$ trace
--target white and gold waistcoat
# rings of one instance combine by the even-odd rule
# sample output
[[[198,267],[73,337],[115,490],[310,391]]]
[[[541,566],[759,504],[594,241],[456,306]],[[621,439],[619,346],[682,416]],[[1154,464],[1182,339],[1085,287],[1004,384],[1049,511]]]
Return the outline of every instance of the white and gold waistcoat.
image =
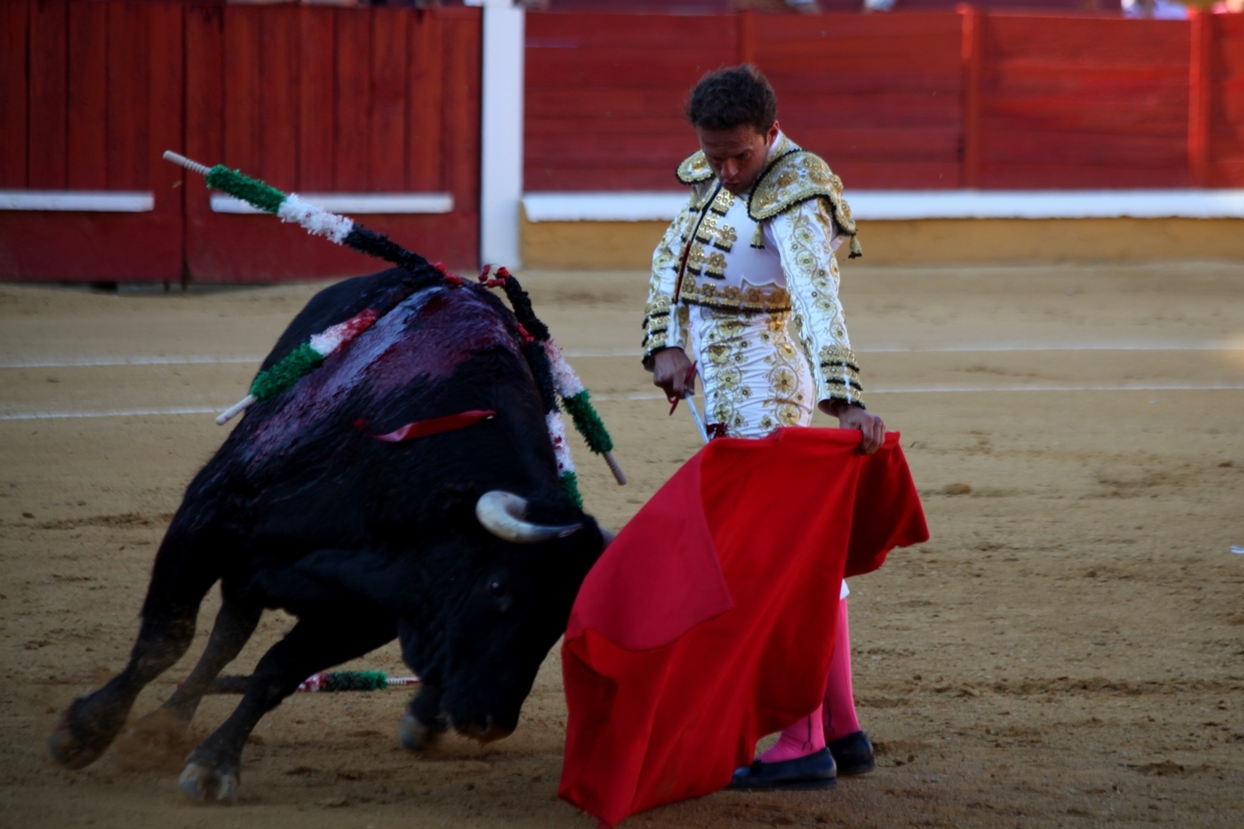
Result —
[[[643,360],[661,348],[677,346],[687,349],[688,305],[745,315],[787,314],[812,371],[818,400],[836,399],[860,404],[862,391],[838,296],[839,270],[833,251],[848,238],[852,258],[861,255],[850,210],[842,195],[842,183],[821,158],[802,149],[779,133],[770,149],[767,164],[748,194],[736,196],[723,188],[700,151],[677,166],[678,181],[691,187],[690,201],[671,224],[654,253],[649,295],[645,311]]]

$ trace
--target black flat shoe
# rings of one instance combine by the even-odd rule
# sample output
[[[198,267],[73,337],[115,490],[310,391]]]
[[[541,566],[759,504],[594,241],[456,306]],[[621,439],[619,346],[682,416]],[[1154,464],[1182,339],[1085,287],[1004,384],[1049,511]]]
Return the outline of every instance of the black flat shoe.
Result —
[[[827,789],[836,785],[836,770],[834,758],[827,748],[807,756],[786,761],[766,763],[757,760],[749,766],[737,770],[727,788],[732,790],[755,791]]]
[[[861,730],[835,741],[827,742],[827,748],[836,762],[838,775],[843,776],[859,775],[873,771],[876,766],[873,747],[866,733]]]

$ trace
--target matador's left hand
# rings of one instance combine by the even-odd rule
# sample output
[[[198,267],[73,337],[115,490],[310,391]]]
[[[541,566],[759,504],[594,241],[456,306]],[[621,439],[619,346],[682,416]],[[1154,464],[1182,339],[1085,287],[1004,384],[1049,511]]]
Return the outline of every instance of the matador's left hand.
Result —
[[[883,445],[885,438],[885,424],[881,418],[858,406],[844,405],[839,404],[835,413],[838,418],[840,428],[860,430],[862,434],[861,443],[856,452],[862,454],[873,454]]]

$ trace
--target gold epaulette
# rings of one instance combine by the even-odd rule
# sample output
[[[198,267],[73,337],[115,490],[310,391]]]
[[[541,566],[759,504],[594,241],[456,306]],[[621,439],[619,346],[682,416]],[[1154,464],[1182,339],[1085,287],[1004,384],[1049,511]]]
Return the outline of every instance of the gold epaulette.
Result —
[[[826,198],[832,208],[835,222],[841,231],[851,237],[850,259],[862,255],[856,236],[856,226],[848,204],[842,195],[843,186],[841,180],[820,157],[806,150],[797,149],[780,156],[761,175],[753,189],[748,206],[749,217],[758,222],[769,219],[813,198]],[[695,156],[682,163],[686,166]],[[683,166],[679,167],[681,177]]]
[[[679,181],[686,185],[692,185],[713,179],[714,175],[706,159],[704,152],[700,150],[683,160],[676,169],[676,175]]]

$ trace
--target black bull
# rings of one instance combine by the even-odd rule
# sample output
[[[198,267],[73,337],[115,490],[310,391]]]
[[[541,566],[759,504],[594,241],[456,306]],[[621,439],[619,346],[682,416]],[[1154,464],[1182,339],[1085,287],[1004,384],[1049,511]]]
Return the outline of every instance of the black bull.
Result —
[[[219,580],[223,602],[204,653],[184,684],[151,716],[164,727],[188,724],[212,679],[241,651],[265,608],[283,608],[299,618],[292,630],[262,657],[235,712],[189,756],[181,785],[190,796],[236,799],[240,750],[255,724],[311,674],[362,655],[398,637],[406,663],[425,681],[402,721],[401,740],[413,749],[449,726],[485,741],[513,731],[542,659],[564,631],[575,593],[605,544],[600,528],[563,492],[546,423],[545,405],[523,351],[523,337],[508,309],[483,288],[442,283],[417,290],[292,388],[252,407],[189,486],[157,554],[129,665],[102,688],[71,703],[48,741],[54,759],[75,769],[93,761],[118,735],[140,690],[184,655],[192,639],[201,600]],[[391,296],[410,274],[395,270],[339,283],[317,294],[286,330],[265,362],[265,369],[313,335]],[[376,439],[411,423],[485,409],[497,416],[439,433],[397,442]]]

